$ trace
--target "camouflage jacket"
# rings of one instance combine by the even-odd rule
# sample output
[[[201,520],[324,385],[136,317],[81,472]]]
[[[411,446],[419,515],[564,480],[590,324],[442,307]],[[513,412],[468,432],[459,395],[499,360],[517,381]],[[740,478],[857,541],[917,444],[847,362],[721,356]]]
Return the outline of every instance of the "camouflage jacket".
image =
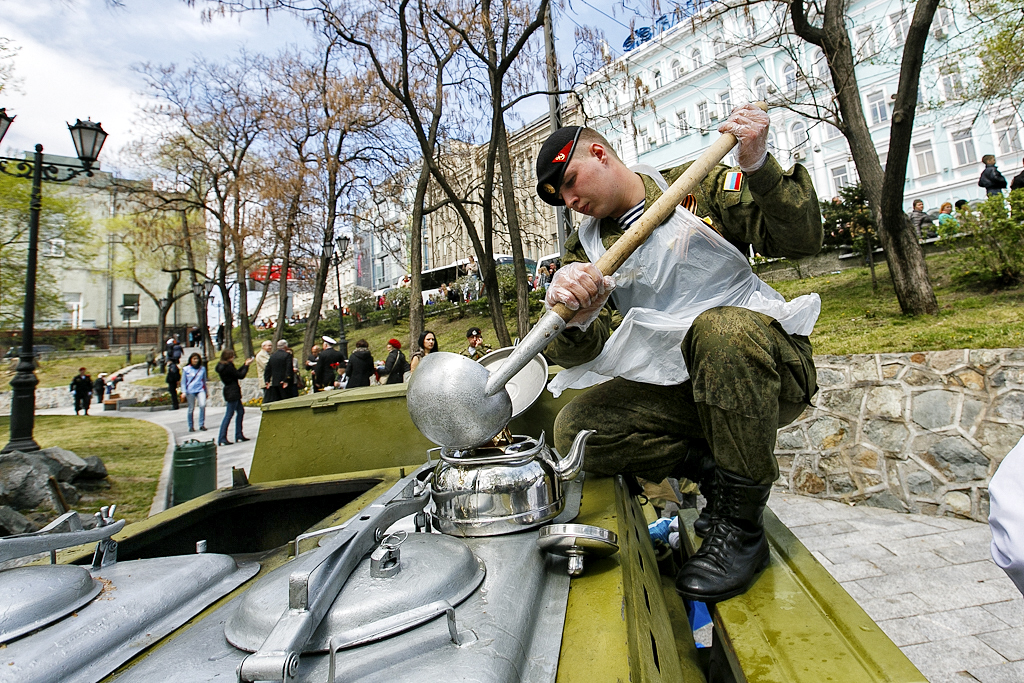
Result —
[[[819,204],[810,175],[799,163],[786,172],[770,154],[762,168],[751,174],[743,174],[739,192],[724,189],[728,174],[740,170],[720,164],[713,169],[694,191],[695,206],[691,211],[706,221],[745,256],[751,248],[761,256],[796,258],[814,255],[821,249],[823,234]],[[570,367],[590,361],[599,355],[605,342],[623,318],[610,301],[586,331],[570,328],[548,345],[544,353],[557,364]],[[566,241],[563,264],[589,261],[575,230]],[[600,235],[605,248],[609,248],[623,233],[615,218],[604,218],[600,224]],[[641,175],[646,189],[645,212],[663,193],[653,179]],[[689,166],[690,162],[661,173],[670,186]]]

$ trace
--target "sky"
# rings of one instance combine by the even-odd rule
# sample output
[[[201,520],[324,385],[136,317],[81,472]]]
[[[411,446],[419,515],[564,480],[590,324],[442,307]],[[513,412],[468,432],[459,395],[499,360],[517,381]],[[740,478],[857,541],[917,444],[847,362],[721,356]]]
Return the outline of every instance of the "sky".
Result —
[[[66,125],[80,118],[101,122],[109,137],[100,159],[103,168],[116,167],[119,149],[138,136],[137,112],[144,99],[141,93],[145,83],[134,68],[143,63],[184,64],[199,56],[213,62],[227,58],[243,47],[253,52],[274,53],[289,45],[300,45],[309,38],[301,20],[279,12],[271,15],[253,14],[215,18],[212,22],[202,22],[200,7],[190,7],[182,0],[123,0],[119,8],[104,0],[1,0],[0,36],[10,39],[19,51],[14,60],[17,85],[0,93],[0,105],[18,116],[0,145],[4,156],[16,156],[40,142],[47,153],[76,156]],[[603,28],[611,45],[620,50],[632,12],[611,0],[571,0],[555,11],[557,49],[563,62],[571,56],[577,23]],[[524,122],[546,113],[546,102],[538,97],[519,111]],[[645,0],[629,0],[640,7]]]

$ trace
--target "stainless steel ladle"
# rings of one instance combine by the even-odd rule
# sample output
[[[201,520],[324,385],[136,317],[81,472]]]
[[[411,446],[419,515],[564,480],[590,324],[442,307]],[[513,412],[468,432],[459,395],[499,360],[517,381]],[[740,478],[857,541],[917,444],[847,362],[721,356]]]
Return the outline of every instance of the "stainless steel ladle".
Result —
[[[439,352],[425,356],[411,377],[407,392],[407,405],[414,424],[431,442],[453,449],[470,449],[486,443],[506,427],[512,416],[512,402],[505,388],[505,383],[521,370],[559,334],[563,331],[576,312],[559,303],[544,315],[497,370],[493,374],[470,358],[452,353]],[[624,235],[617,240],[595,264],[604,275],[612,275],[735,145],[738,140],[731,134],[724,134],[702,154]],[[767,104],[757,103],[766,112]]]

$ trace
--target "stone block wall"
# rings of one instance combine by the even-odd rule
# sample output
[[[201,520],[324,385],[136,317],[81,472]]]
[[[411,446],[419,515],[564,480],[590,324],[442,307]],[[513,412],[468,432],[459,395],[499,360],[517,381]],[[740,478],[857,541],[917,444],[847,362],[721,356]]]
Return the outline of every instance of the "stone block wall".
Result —
[[[989,480],[1004,456],[1024,434],[1024,349],[997,349],[816,357],[819,391],[812,404],[795,423],[779,430],[776,449],[781,475],[779,484],[797,493],[853,503],[860,502],[902,511],[941,515],[949,513],[987,522]]]

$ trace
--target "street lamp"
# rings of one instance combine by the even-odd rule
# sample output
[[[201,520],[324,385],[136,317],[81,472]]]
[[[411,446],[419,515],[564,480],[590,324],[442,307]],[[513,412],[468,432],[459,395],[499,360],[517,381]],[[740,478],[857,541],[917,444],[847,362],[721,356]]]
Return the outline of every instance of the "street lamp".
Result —
[[[339,328],[339,337],[338,344],[341,352],[347,359],[348,355],[347,341],[345,332],[343,310],[341,295],[339,265],[344,260],[350,245],[350,238],[346,235],[339,235],[333,243],[328,242],[326,246],[327,257],[332,260],[335,271],[336,279],[338,306]],[[338,247],[335,251],[335,243]]]
[[[36,144],[33,160],[0,157],[0,173],[21,178],[31,178],[29,234],[22,336],[22,344],[15,376],[11,381],[12,395],[10,422],[10,440],[1,452],[21,451],[26,452],[40,450],[33,436],[35,400],[35,387],[38,383],[34,366],[34,316],[38,254],[39,222],[42,203],[41,182],[66,182],[84,173],[93,177],[92,166],[96,161],[107,136],[99,123],[77,120],[75,125],[68,125],[81,166],[43,162],[43,145]],[[0,142],[15,118],[8,115],[5,108],[0,108]]]
[[[209,300],[216,283],[211,279],[206,279],[204,282],[196,281],[192,285],[193,293],[197,303],[201,302],[203,309],[202,316],[198,310],[196,311],[199,324],[206,329],[206,315],[205,315]],[[208,354],[213,350],[210,348],[206,348],[206,341],[209,335],[208,327],[206,330],[200,330],[201,338],[201,342],[204,347],[204,355]]]
[[[118,307],[122,315],[122,320],[126,323],[127,329],[127,339],[126,362],[130,366],[132,358],[130,325],[132,317],[139,312],[139,304],[125,304]]]

